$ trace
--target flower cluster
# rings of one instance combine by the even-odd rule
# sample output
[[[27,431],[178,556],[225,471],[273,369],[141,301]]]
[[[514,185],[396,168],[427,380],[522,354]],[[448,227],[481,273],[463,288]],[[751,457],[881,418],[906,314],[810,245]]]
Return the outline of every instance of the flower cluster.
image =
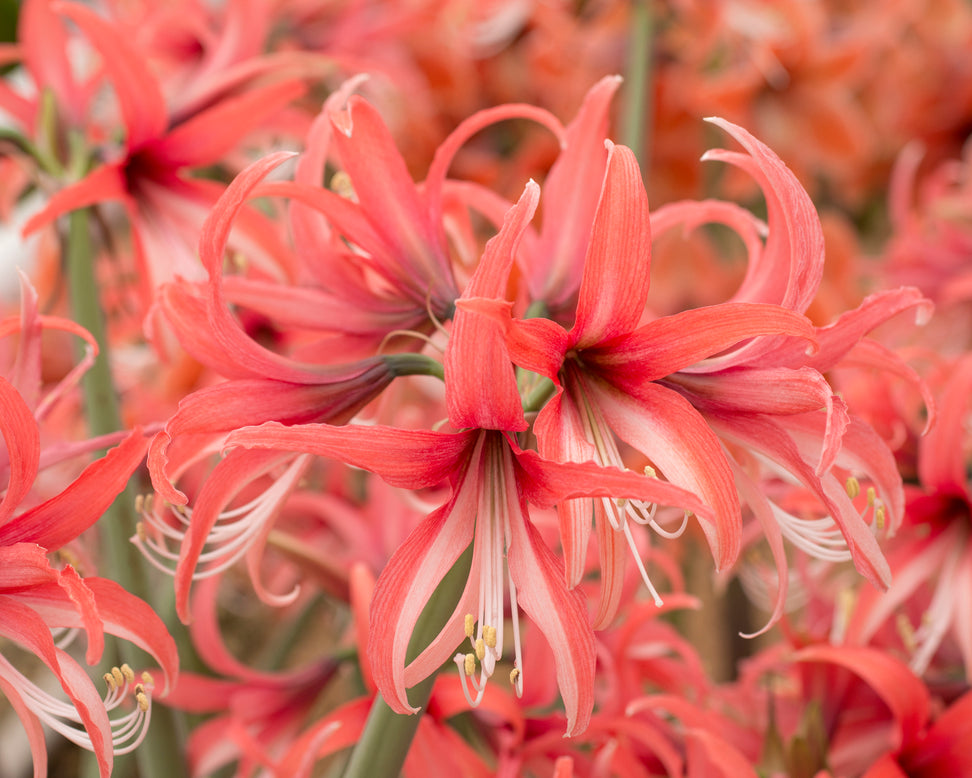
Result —
[[[0,209],[15,291],[0,300],[0,696],[23,724],[36,778],[88,758],[45,740],[45,725],[94,755],[100,776],[261,775],[429,776],[920,777],[971,773],[972,623],[959,592],[972,586],[969,403],[972,390],[969,159],[959,155],[972,114],[968,75],[972,12],[962,1],[895,3],[882,11],[834,2],[494,2],[161,2],[89,3],[24,0],[1,58]],[[100,695],[81,659],[104,668]]]

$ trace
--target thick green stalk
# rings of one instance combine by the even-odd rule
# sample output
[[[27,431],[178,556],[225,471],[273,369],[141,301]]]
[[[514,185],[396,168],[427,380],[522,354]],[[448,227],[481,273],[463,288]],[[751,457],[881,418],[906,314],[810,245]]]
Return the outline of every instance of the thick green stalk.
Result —
[[[86,417],[92,437],[122,429],[118,401],[110,370],[105,324],[100,305],[100,296],[94,273],[94,252],[90,232],[90,214],[87,209],[70,213],[65,250],[70,301],[75,321],[89,331],[99,345],[99,355],[82,381]],[[101,574],[114,580],[132,594],[158,607],[148,580],[146,566],[135,548],[128,540],[136,527],[133,513],[134,497],[130,484],[115,500],[98,524],[102,549]],[[154,704],[150,732],[135,754],[141,778],[177,778],[186,775],[176,712]],[[116,760],[115,776],[131,774],[133,765],[123,757]],[[117,646],[106,649],[106,660],[115,662],[124,660]],[[173,619],[165,619],[167,624],[175,623]]]
[[[652,123],[652,50],[653,20],[648,0],[632,0],[629,51],[625,84],[626,94],[622,121],[621,142],[633,150],[641,166],[643,176],[647,177],[650,158],[646,156],[646,150],[650,150],[650,134]]]
[[[347,765],[343,778],[394,778],[399,775],[423,714],[406,715],[394,713],[380,695],[376,695],[364,729]],[[466,583],[472,557],[471,545],[442,580],[419,617],[408,648],[406,662],[411,661],[439,633],[454,610]],[[409,700],[413,705],[424,709],[428,702],[435,679],[434,674],[410,689]]]

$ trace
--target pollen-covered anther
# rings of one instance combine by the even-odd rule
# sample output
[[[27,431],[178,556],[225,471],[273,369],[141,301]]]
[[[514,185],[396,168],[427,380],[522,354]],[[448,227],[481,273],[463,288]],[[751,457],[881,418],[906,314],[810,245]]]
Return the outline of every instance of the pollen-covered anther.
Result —
[[[653,466],[649,465],[645,465],[643,472],[646,477],[653,478],[657,478],[657,472]]]
[[[867,501],[867,505],[870,506],[874,505],[876,498],[876,492],[874,486],[868,486],[866,493]]]
[[[486,647],[491,649],[495,649],[497,644],[497,631],[495,627],[490,625],[485,625],[483,628],[483,637]]]
[[[148,541],[148,536],[147,531],[145,527],[144,522],[140,521],[136,523],[136,534],[139,540],[144,543]]]
[[[875,522],[878,529],[884,531],[886,524],[886,508],[882,505],[878,505],[875,510]]]
[[[110,692],[114,692],[118,687],[113,676],[111,672],[107,672],[102,676]]]
[[[475,620],[472,614],[466,614],[464,618],[464,628],[466,638],[470,638],[474,635]]]
[[[140,711],[144,713],[148,711],[150,706],[149,699],[147,695],[143,692],[136,695],[136,703]]]
[[[116,687],[120,687],[124,686],[126,681],[124,676],[120,668],[116,666],[112,667],[110,672],[112,676],[115,683]]]
[[[330,181],[330,189],[341,197],[349,200],[356,201],[356,195],[350,175],[344,171],[338,171],[332,177]]]
[[[484,660],[486,653],[486,649],[484,641],[481,637],[475,641],[475,653],[476,657],[480,662]]]
[[[916,632],[910,621],[905,613],[899,612],[896,617],[896,629],[906,649],[910,653],[915,653],[918,646]]]
[[[135,675],[133,670],[127,663],[123,663],[120,667],[120,671],[126,682],[131,683],[135,681]]]
[[[467,653],[464,658],[464,662],[463,669],[466,676],[470,677],[475,674],[476,664],[476,656],[472,653]]]
[[[857,478],[853,476],[849,476],[846,481],[845,488],[847,494],[851,499],[855,499],[860,493],[860,484]]]
[[[143,684],[151,686],[154,686],[154,679],[150,672],[146,671],[143,671],[140,676]]]
[[[515,686],[521,674],[520,668],[513,668],[510,673],[509,677],[510,679],[510,683]]]

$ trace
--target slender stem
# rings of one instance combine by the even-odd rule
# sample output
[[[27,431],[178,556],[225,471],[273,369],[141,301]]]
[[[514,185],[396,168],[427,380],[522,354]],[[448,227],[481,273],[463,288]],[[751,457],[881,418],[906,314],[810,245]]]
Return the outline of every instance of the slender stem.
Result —
[[[623,144],[632,149],[641,166],[643,176],[647,176],[649,159],[645,155],[645,150],[650,148],[650,140],[652,105],[652,50],[653,20],[648,0],[631,0],[631,21],[626,81],[626,100],[622,123],[621,137]]]
[[[395,376],[416,375],[429,375],[444,380],[444,368],[442,363],[435,359],[424,354],[410,353],[398,353],[385,356],[384,359],[390,370]]]
[[[399,775],[420,722],[422,713],[411,715],[396,714],[378,694],[376,696],[362,734],[352,753],[343,778],[394,778]],[[466,583],[472,557],[471,544],[439,584],[416,623],[408,648],[406,662],[415,658],[440,631],[453,612]],[[410,689],[410,703],[424,709],[428,702],[435,679],[434,674]]]
[[[94,276],[94,249],[91,238],[89,210],[83,209],[72,212],[68,218],[68,232],[65,249],[70,301],[75,321],[89,331],[98,343],[100,353],[82,381],[86,417],[92,437],[121,430],[119,406],[110,369],[108,346],[98,287]],[[146,567],[136,549],[128,540],[135,527],[133,511],[134,497],[130,483],[104,514],[98,524],[102,551],[102,574],[113,579],[132,594],[154,605],[151,586],[146,576]],[[141,778],[175,778],[186,775],[179,732],[179,725],[175,711],[156,705],[153,713],[150,733],[135,753]],[[130,772],[133,766],[129,760],[119,758],[114,773],[117,777]],[[118,646],[106,650],[106,658],[110,661],[119,657]]]

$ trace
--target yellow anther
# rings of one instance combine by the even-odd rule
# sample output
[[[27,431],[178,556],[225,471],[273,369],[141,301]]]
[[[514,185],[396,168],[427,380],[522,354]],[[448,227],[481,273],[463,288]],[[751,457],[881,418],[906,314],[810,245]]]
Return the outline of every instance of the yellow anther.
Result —
[[[623,508],[625,507],[627,503],[627,499],[625,498],[618,498],[615,500],[617,508]]]
[[[330,189],[342,197],[351,200],[355,199],[355,193],[352,180],[346,171],[339,171],[332,176],[330,183]]]
[[[484,640],[480,638],[475,641],[475,653],[476,657],[479,661],[483,661],[486,652]]]
[[[135,498],[135,513],[139,514],[143,513],[145,501],[145,498],[143,494],[138,494]]]
[[[133,689],[133,693],[136,697],[140,694],[144,694],[145,690],[142,684],[136,684]]]
[[[152,675],[147,671],[143,671],[141,675],[141,679],[144,684],[154,686],[154,679]]]
[[[464,672],[466,676],[471,676],[475,674],[476,660],[475,654],[467,653],[464,659]]]
[[[497,633],[496,628],[490,625],[483,626],[483,637],[486,646],[492,649],[496,647],[497,643]]]
[[[657,472],[653,466],[647,464],[644,468],[644,475],[651,478],[657,478]]]
[[[852,499],[855,499],[860,493],[860,484],[857,478],[853,476],[849,476],[846,481],[845,487],[847,495]]]
[[[905,613],[899,611],[896,617],[896,626],[898,633],[908,652],[913,653],[917,647],[917,642],[914,628]]]
[[[136,534],[140,541],[147,542],[147,532],[145,526],[143,522],[140,521],[136,523]]]
[[[144,693],[136,694],[136,702],[139,708],[143,713],[149,711],[149,700],[148,696]]]
[[[513,668],[510,673],[510,680],[511,684],[515,685],[521,673],[520,668]]]
[[[110,673],[104,673],[103,678],[110,691],[114,691],[117,687],[113,675]]]
[[[125,678],[120,668],[116,666],[110,670],[112,676],[115,683],[118,687],[124,686],[125,682]]]
[[[866,494],[867,496],[867,505],[869,506],[873,505],[876,499],[876,492],[873,486],[868,487]]]
[[[464,618],[464,626],[465,634],[467,638],[471,638],[474,633],[474,626],[475,622],[474,618],[472,614],[466,614]]]
[[[119,668],[126,681],[126,682],[130,683],[134,681],[135,677],[134,671],[132,669],[127,663],[123,663]]]
[[[886,521],[886,511],[884,505],[879,505],[875,511],[875,520],[877,528],[882,531],[885,529]]]

